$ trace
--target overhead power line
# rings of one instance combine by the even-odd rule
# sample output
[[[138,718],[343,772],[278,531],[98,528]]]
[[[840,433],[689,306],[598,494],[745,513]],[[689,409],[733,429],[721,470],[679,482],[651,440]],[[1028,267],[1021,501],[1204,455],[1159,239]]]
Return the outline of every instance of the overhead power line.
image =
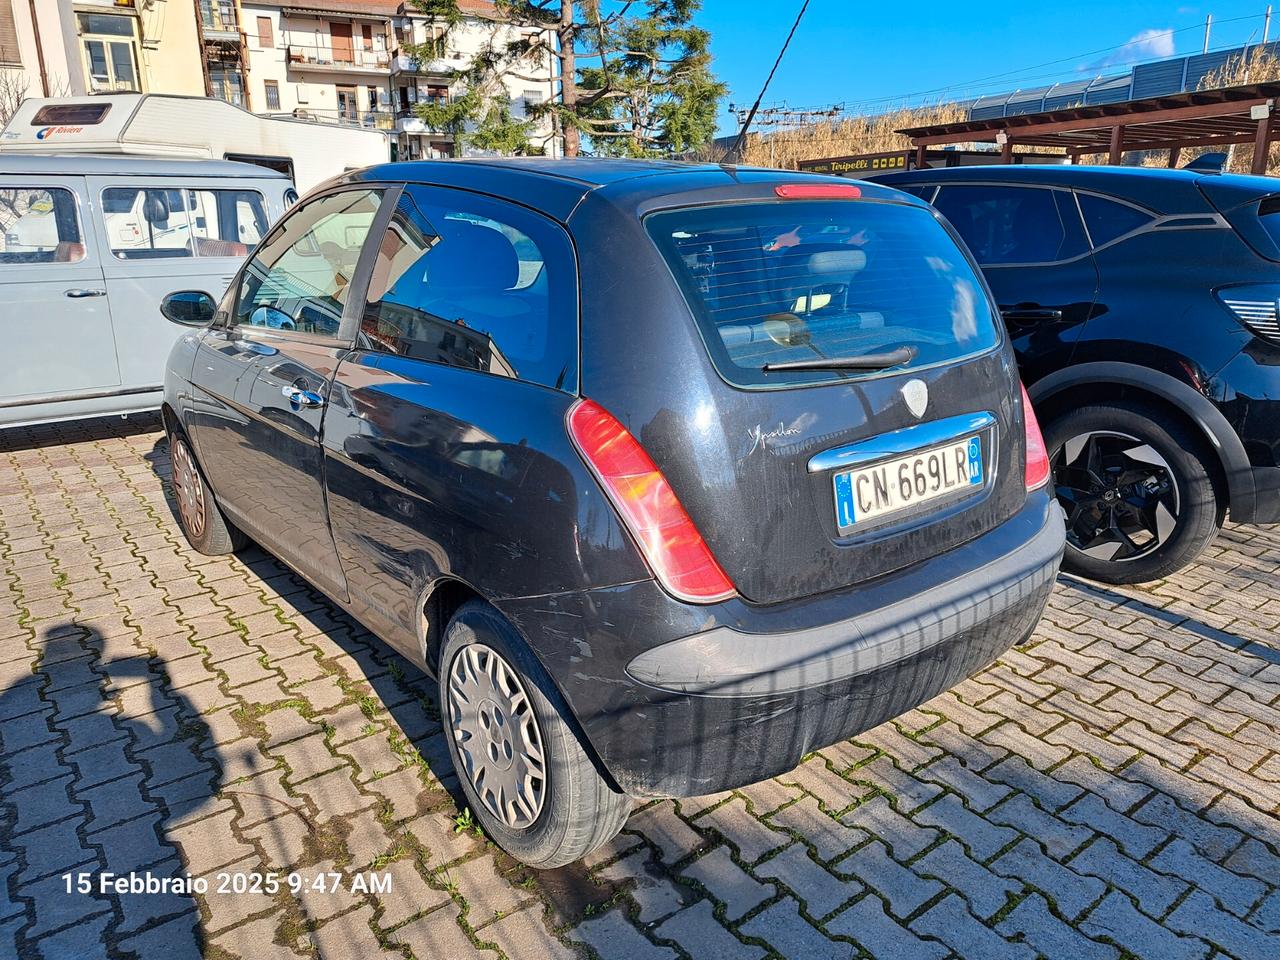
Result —
[[[809,0],[804,0],[790,31],[787,36],[761,90],[742,125],[729,156],[733,159],[740,159],[740,152],[744,144],[747,133],[766,92],[809,5]]]

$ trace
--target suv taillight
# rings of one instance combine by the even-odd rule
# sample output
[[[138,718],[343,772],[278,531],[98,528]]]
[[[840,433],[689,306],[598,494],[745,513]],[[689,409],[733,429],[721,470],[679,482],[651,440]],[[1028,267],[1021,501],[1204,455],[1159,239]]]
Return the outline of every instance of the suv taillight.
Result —
[[[1025,460],[1024,481],[1027,492],[1036,489],[1047,483],[1050,473],[1050,464],[1044,440],[1034,411],[1024,385],[1020,384],[1024,421],[1025,443]]]
[[[577,401],[566,416],[569,432],[583,458],[602,485],[636,541],[648,565],[664,589],[680,599],[698,603],[716,602],[736,595],[735,587],[721,568],[662,473],[634,437],[607,410],[589,399]]]
[[[1217,297],[1249,330],[1257,336],[1272,343],[1280,343],[1280,285],[1262,284],[1250,284],[1221,288],[1215,291]]]

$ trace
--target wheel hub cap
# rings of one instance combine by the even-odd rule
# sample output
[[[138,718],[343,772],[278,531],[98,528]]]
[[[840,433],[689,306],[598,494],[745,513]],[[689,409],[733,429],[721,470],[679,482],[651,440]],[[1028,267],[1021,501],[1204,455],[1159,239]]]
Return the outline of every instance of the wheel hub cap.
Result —
[[[530,699],[521,680],[503,658],[486,644],[467,644],[456,653],[449,668],[448,695],[451,729],[465,775],[488,811],[510,828],[527,828],[539,817],[545,798],[546,776],[543,742]]]
[[[1069,545],[1087,556],[1120,563],[1147,555],[1167,541],[1177,524],[1180,506],[1177,485],[1168,462],[1152,446],[1132,436],[1111,432],[1095,432],[1072,437],[1055,456],[1053,465],[1056,496],[1067,515],[1067,537]]]
[[[198,537],[203,533],[205,522],[205,500],[202,482],[186,444],[181,438],[175,438],[171,451],[173,486],[181,518],[187,530],[194,536]]]

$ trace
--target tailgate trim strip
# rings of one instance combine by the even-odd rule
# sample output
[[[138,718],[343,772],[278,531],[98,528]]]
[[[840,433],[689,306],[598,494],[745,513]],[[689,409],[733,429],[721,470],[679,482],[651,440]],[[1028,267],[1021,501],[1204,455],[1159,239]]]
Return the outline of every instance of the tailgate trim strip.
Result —
[[[808,473],[816,473],[853,467],[940,444],[989,429],[997,424],[997,417],[990,410],[935,420],[883,434],[816,454],[807,462]]]

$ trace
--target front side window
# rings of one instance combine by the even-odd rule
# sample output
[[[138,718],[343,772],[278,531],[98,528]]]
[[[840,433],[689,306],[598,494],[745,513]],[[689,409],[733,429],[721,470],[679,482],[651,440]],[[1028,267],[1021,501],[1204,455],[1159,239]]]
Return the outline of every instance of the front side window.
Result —
[[[684,209],[651,215],[645,223],[681,286],[717,368],[727,381],[742,386],[788,386],[874,375],[867,372],[765,370],[767,364],[820,359],[846,359],[908,347],[916,352],[905,369],[920,368],[984,352],[997,344],[998,336],[986,290],[958,246],[930,211],[911,204],[863,200],[750,203]]]
[[[1038,264],[1066,260],[1086,252],[1087,248],[1070,193],[1034,187],[948,184],[943,186],[933,202],[962,237],[980,265]]]
[[[107,188],[102,193],[103,219],[110,248],[117,259],[127,260],[178,258],[193,256],[192,238],[182,190],[162,187],[134,186]]]
[[[86,251],[78,217],[76,200],[71,191],[62,188],[0,185],[0,265],[14,265],[48,263],[74,263],[84,259]]]
[[[253,257],[242,274],[233,323],[331,336],[337,336],[360,253],[380,204],[381,190],[350,190],[317,198],[291,211]]]
[[[519,379],[559,389],[570,389],[575,381],[577,349],[576,274],[571,246],[561,228],[525,210],[477,196],[453,199],[453,195],[409,186],[402,194],[376,257],[361,327],[362,342],[370,349]]]
[[[254,190],[200,189],[186,191],[191,215],[193,244],[196,254],[202,257],[217,256],[245,257],[267,232],[268,221],[262,196]]]

